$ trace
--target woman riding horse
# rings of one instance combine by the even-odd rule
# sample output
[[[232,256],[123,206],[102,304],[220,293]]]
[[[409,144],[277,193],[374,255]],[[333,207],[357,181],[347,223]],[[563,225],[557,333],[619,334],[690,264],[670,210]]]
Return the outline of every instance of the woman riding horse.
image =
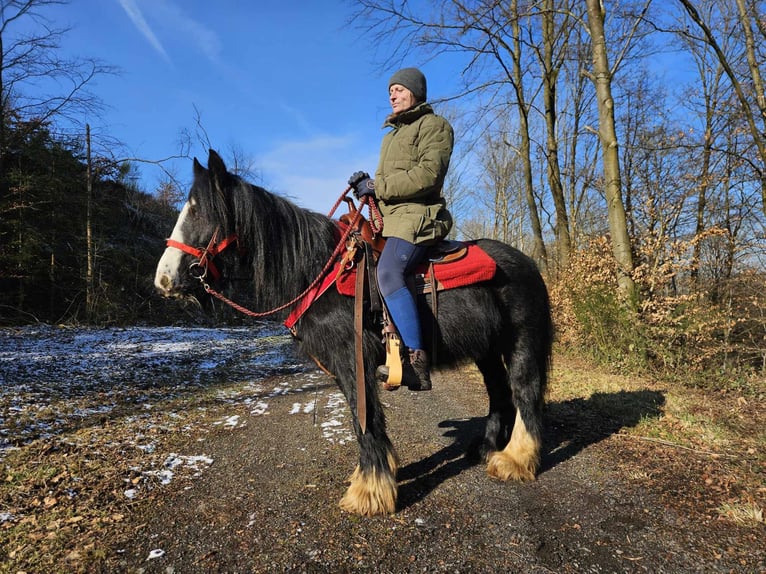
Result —
[[[452,228],[452,219],[441,192],[453,148],[453,130],[447,120],[436,114],[427,102],[427,80],[418,68],[404,68],[393,74],[389,81],[389,101],[393,111],[383,126],[394,128],[383,137],[378,167],[373,181],[366,172],[358,171],[348,180],[357,198],[369,196],[376,199],[383,218],[383,235],[387,240],[379,259],[377,268],[379,287],[389,314],[408,352],[403,358],[401,383],[413,391],[432,390],[429,359],[424,345],[415,297],[404,280],[424,258],[428,246],[444,238]],[[378,368],[378,379],[387,379],[387,366]]]

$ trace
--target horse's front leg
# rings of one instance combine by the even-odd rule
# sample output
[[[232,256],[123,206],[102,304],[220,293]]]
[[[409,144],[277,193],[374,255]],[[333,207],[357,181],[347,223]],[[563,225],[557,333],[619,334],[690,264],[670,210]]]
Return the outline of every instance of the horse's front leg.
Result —
[[[386,432],[385,417],[374,380],[374,364],[366,368],[366,430],[363,434],[359,423],[356,384],[352,371],[351,377],[338,381],[348,398],[360,451],[359,463],[350,478],[350,485],[340,503],[341,508],[349,512],[367,516],[395,513],[397,501],[397,487],[396,476],[398,465],[396,454]]]
[[[349,405],[360,452],[358,465],[350,478],[350,486],[340,502],[341,508],[349,512],[366,516],[394,513],[396,509],[397,497],[397,458],[387,434],[385,418],[374,377],[375,369],[385,355],[380,340],[379,328],[367,327],[364,332],[364,363],[366,394],[366,431],[362,433],[359,421],[356,382],[355,337],[353,321],[353,301],[328,291],[314,306],[299,326],[301,345],[310,356],[317,357],[334,376]]]

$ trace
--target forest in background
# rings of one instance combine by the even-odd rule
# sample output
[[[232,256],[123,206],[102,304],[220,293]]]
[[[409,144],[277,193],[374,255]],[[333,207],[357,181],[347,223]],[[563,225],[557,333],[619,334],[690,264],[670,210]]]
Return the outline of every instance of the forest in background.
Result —
[[[439,57],[448,52],[466,55],[462,93],[440,104],[456,127],[458,141],[447,189],[461,239],[486,235],[518,246],[537,260],[552,292],[559,346],[617,367],[675,374],[705,385],[761,389],[766,365],[766,108],[761,73],[766,57],[765,3],[756,0],[599,3],[560,0],[396,3],[360,0],[356,22],[370,34],[388,38],[392,59]],[[60,126],[98,104],[86,92],[88,78],[111,71],[94,60],[63,63],[47,56],[57,46],[51,29],[21,43],[12,30],[16,20],[43,14],[49,0],[3,1],[0,143],[0,325],[36,322],[106,325],[200,320],[198,315],[154,295],[152,274],[185,192],[170,180],[151,192],[136,188],[134,162],[91,153],[86,132],[64,136]],[[62,98],[40,99],[24,91],[24,78],[55,62],[49,72],[80,78],[82,89]],[[674,91],[652,77],[652,65],[662,58],[687,58],[696,72]]]
[[[171,320],[163,311],[168,305],[154,295],[152,271],[164,248],[164,242],[177,216],[177,208],[166,199],[140,191],[126,176],[127,166],[117,166],[91,177],[91,193],[87,192],[88,166],[84,141],[63,141],[52,134],[48,122],[12,122],[6,128],[3,183],[6,191],[0,199],[0,279],[0,325],[34,322],[110,325]],[[92,244],[88,250],[88,234]]]

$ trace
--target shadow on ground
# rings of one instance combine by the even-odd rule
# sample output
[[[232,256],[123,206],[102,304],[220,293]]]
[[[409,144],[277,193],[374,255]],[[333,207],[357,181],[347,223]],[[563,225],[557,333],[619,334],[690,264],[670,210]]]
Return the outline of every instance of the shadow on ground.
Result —
[[[588,399],[579,398],[549,404],[546,411],[544,433],[544,453],[542,461],[541,472],[545,472],[570,459],[587,447],[618,433],[623,429],[635,427],[642,420],[660,417],[665,400],[663,392],[650,390],[622,391],[611,393],[595,393]]]
[[[561,402],[547,403],[544,417],[544,444],[540,473],[546,472],[575,456],[584,449],[626,429],[636,426],[641,420],[659,417],[665,401],[664,393],[656,391],[643,390],[608,393],[596,393],[587,399],[579,398]],[[485,417],[475,417],[467,419],[441,421],[439,427],[446,429],[443,436],[454,438],[452,443],[423,459],[400,468],[398,473],[399,489],[399,508],[405,508],[423,499],[442,483],[478,463],[473,453],[477,438],[483,436]]]

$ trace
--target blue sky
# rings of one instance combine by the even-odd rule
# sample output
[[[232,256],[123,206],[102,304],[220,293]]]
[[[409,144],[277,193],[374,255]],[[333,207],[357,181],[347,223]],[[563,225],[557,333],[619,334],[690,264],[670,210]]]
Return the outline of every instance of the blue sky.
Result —
[[[254,160],[260,184],[311,209],[326,213],[344,188],[350,174],[358,170],[375,171],[383,121],[388,114],[387,81],[400,62],[380,67],[381,57],[391,52],[385,45],[377,46],[358,24],[350,24],[354,3],[324,0],[243,1],[161,0],[73,0],[69,5],[46,12],[58,26],[71,26],[62,44],[66,54],[93,57],[120,69],[119,75],[100,77],[90,90],[109,107],[101,117],[89,119],[94,133],[108,133],[126,145],[125,155],[157,160],[177,153],[180,131],[195,129],[196,109],[213,146],[228,160],[233,146]],[[429,98],[445,96],[451,74],[430,63],[409,60],[403,64],[420,66],[429,78]],[[141,188],[153,192],[162,177],[160,171],[141,165]],[[179,178],[189,182],[192,162],[184,160],[173,167]],[[196,140],[191,152],[205,164],[208,148]]]

